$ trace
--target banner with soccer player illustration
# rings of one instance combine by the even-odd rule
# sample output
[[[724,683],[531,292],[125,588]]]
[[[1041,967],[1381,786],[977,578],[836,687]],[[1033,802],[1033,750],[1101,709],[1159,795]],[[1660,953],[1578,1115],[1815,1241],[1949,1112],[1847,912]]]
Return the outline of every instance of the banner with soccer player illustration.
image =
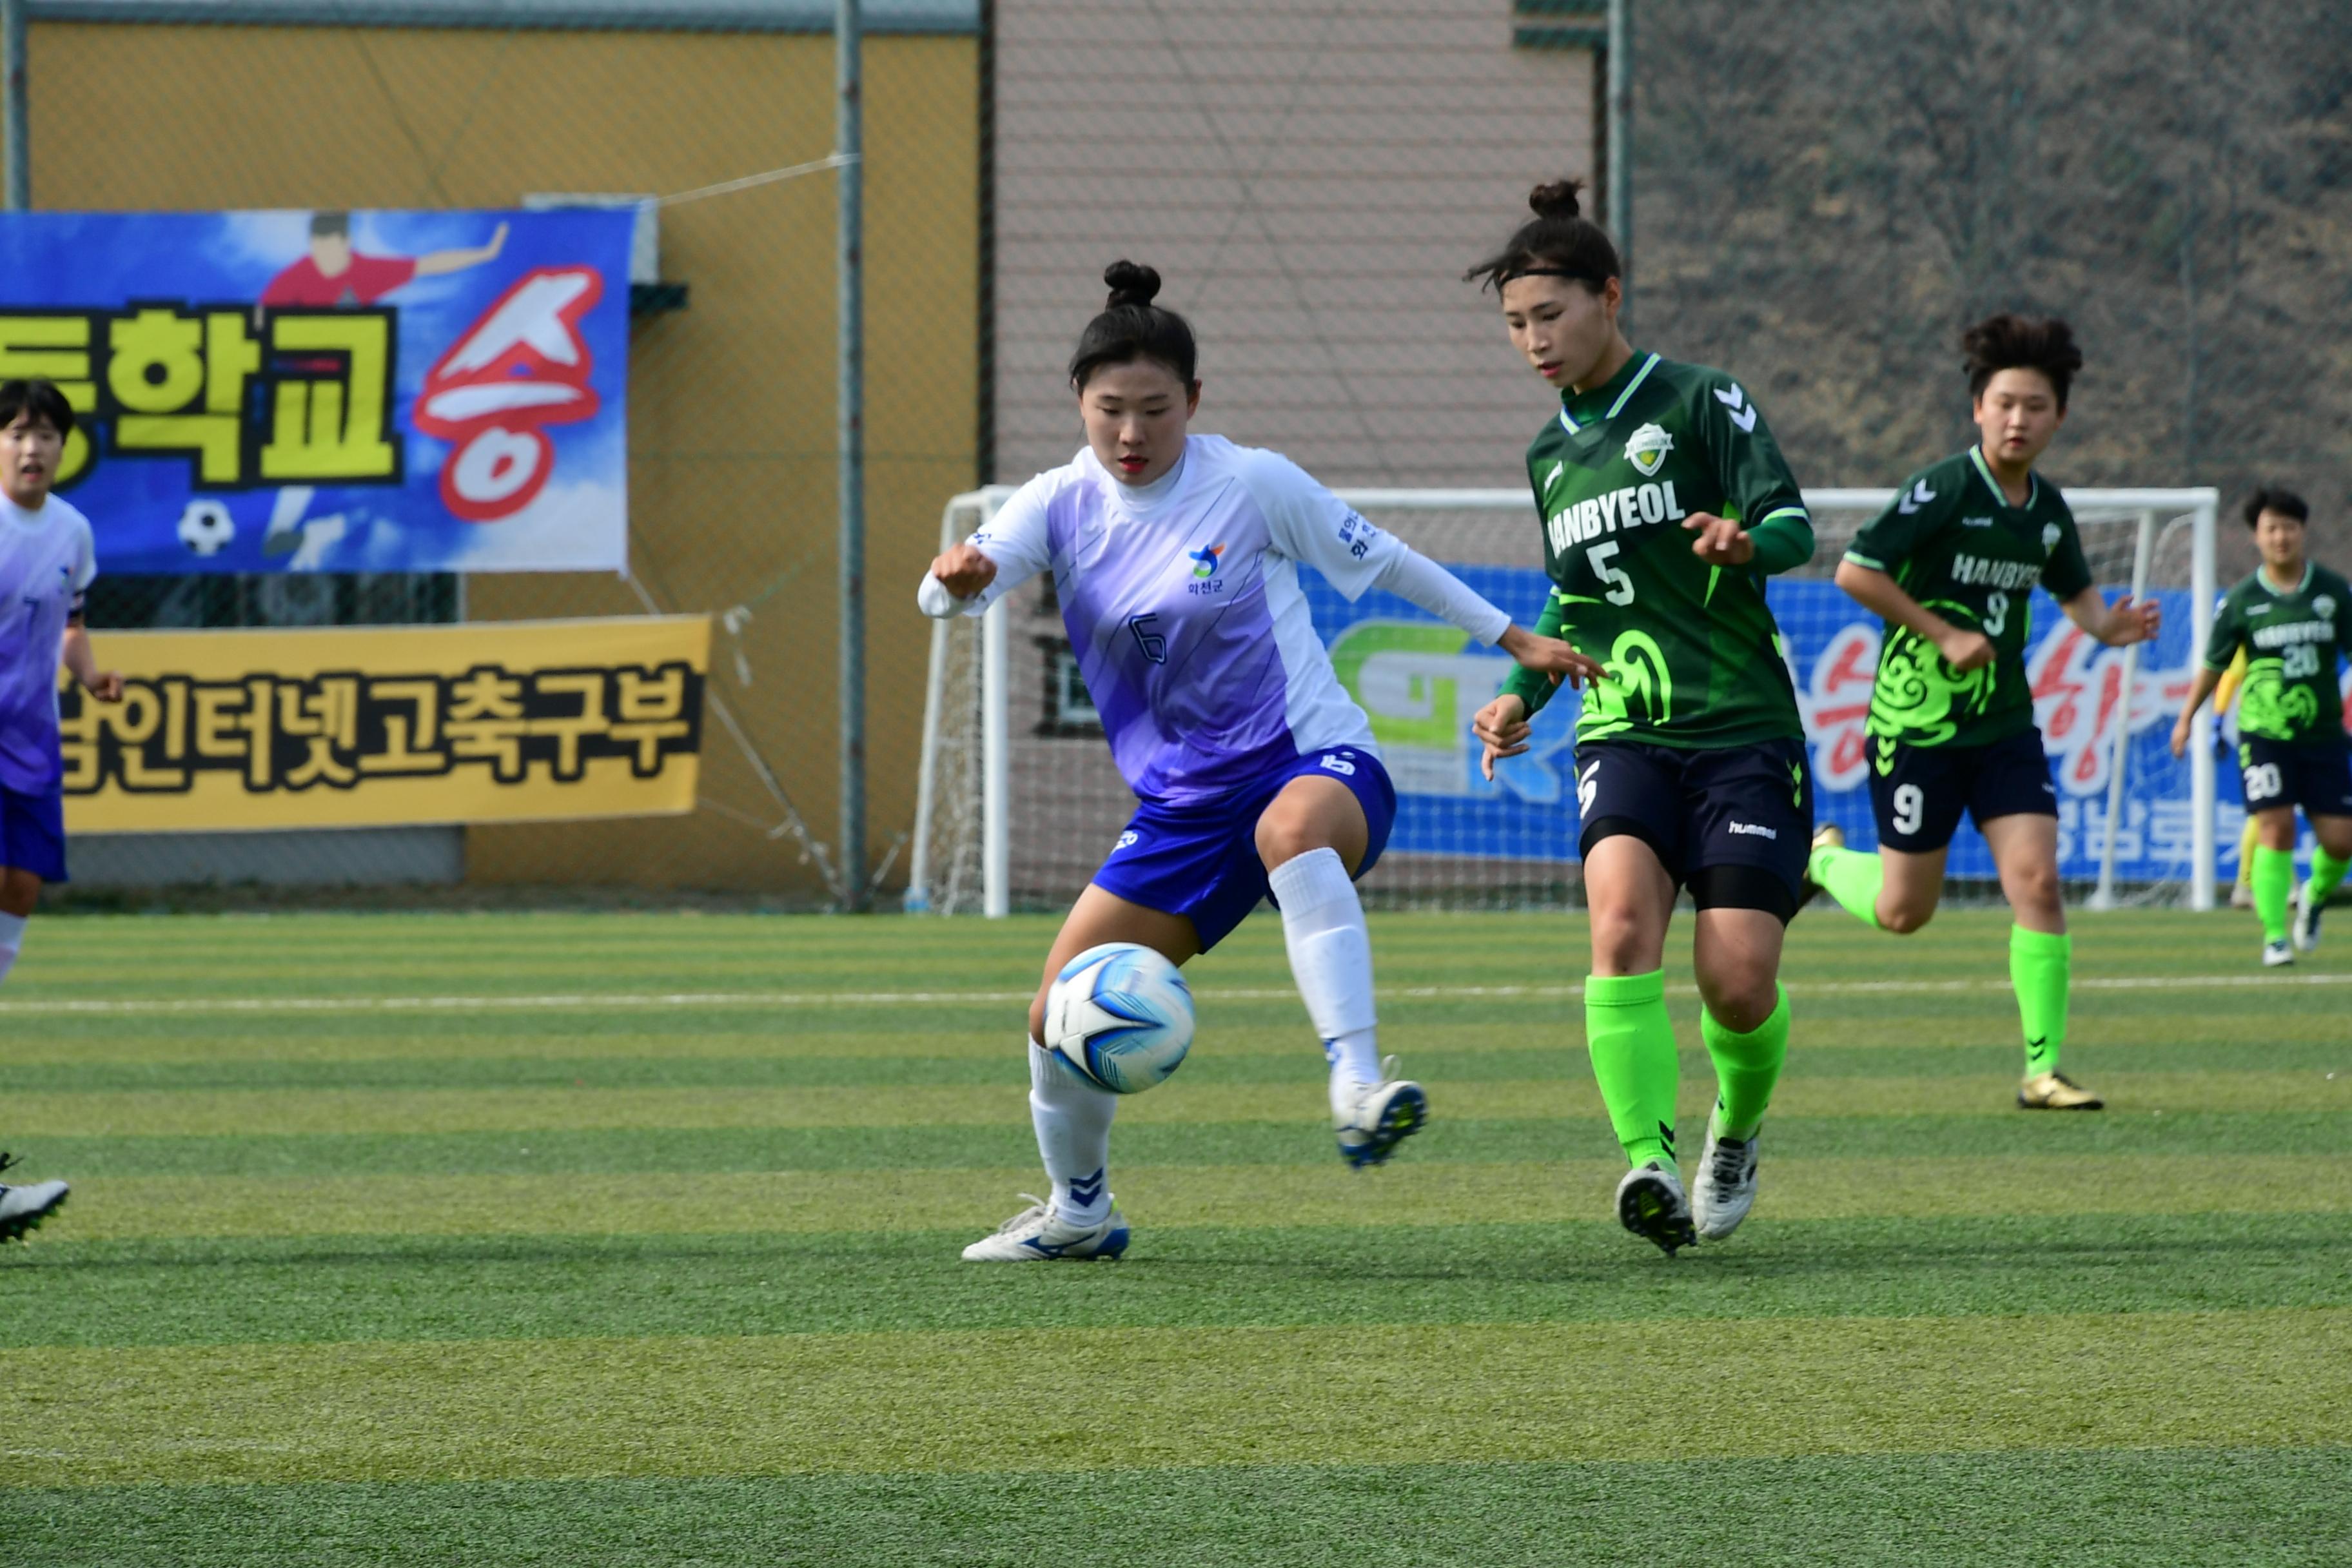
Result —
[[[0,272],[9,282],[0,318],[0,378],[43,376],[58,384],[79,416],[56,487],[91,520],[101,571],[110,574],[625,570],[626,558],[626,363],[632,213],[622,209],[538,212],[267,211],[188,214],[12,213],[0,216]]]
[[[1495,784],[1482,780],[1469,718],[1499,690],[1513,661],[1391,595],[1376,592],[1351,605],[1319,579],[1303,574],[1312,610],[1340,679],[1366,710],[1401,800],[1390,851],[1560,861],[1576,859],[1580,827],[1571,759],[1578,696],[1562,692],[1535,719],[1529,752],[1499,764]],[[2141,650],[2129,702],[2123,700],[2124,651],[2097,645],[2037,590],[2026,668],[2059,798],[2061,876],[2087,881],[2099,874],[2116,725],[2128,724],[2126,802],[2117,837],[2117,875],[2126,880],[2183,879],[2189,874],[2193,815],[2189,764],[2169,755],[2168,734],[2194,670],[2187,592],[2158,591],[2165,619],[2161,639]],[[1864,727],[1880,644],[1880,623],[1828,581],[1780,579],[1769,585],[1769,598],[1783,632],[1815,774],[1820,821],[1838,823],[1856,847],[1875,847]],[[1468,585],[1530,625],[1549,586],[1542,573],[1526,568],[1451,565]],[[1995,872],[1984,840],[1965,823],[1950,847],[1949,876],[1990,879]],[[2233,874],[2238,812],[2230,766],[2222,764],[2217,847],[2223,875]]]

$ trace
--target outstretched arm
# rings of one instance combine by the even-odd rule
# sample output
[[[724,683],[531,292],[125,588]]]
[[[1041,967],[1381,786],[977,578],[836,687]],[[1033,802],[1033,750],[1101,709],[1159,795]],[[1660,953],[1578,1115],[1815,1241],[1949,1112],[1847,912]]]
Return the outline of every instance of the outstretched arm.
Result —
[[[439,276],[462,271],[494,259],[500,254],[509,230],[509,225],[502,220],[496,227],[490,240],[482,247],[447,249],[425,254],[416,258],[415,270],[417,277]]]

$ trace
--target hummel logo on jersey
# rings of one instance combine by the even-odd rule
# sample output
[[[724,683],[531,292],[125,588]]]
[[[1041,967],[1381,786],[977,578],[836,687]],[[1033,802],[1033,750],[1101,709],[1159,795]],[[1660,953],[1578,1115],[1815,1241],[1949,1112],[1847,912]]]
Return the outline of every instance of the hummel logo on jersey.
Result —
[[[1736,383],[1727,388],[1715,390],[1714,396],[1727,406],[1730,421],[1744,433],[1752,432],[1758,416],[1755,407],[1748,400],[1742,388]]]
[[[1625,445],[1624,457],[1644,478],[1654,476],[1662,466],[1664,455],[1673,448],[1673,438],[1655,422],[1643,426],[1633,433]]]
[[[1727,831],[1733,835],[1759,837],[1777,841],[1777,831],[1767,826],[1732,821],[1727,824]]]
[[[1961,520],[1962,526],[1971,528],[1984,528],[1991,526],[1994,520],[1990,515],[1965,517]]]
[[[1909,493],[1901,498],[1898,503],[1898,512],[1905,515],[1913,514],[1921,507],[1934,501],[1937,493],[1928,489],[1925,481],[1917,481]]]
[[[1564,471],[1564,462],[1555,460],[1542,480],[1543,491],[1548,494],[1552,486],[1560,479]]]

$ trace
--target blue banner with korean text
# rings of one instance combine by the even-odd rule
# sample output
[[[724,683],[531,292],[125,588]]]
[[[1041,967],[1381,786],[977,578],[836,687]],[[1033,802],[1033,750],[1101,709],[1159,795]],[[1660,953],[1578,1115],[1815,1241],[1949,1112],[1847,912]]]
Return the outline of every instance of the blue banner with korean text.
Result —
[[[0,379],[40,375],[58,384],[78,416],[55,488],[91,520],[102,574],[625,570],[626,562],[626,384],[632,212],[584,209],[536,212],[18,213],[0,216]]]
[[[1498,691],[1513,662],[1395,596],[1375,591],[1350,604],[1314,573],[1301,573],[1312,614],[1341,681],[1365,710],[1400,799],[1388,852],[1562,861],[1576,859],[1580,825],[1571,760],[1578,696],[1563,691],[1536,719],[1529,752],[1502,763],[1493,784],[1479,777],[1480,746],[1469,731],[1470,716]],[[2105,835],[2109,777],[2121,730],[2128,777],[2117,837],[2117,875],[2126,881],[2185,880],[2190,873],[2193,811],[2189,763],[2170,756],[2168,735],[2195,670],[2187,593],[2158,591],[2165,619],[2160,639],[2139,651],[2126,691],[2124,652],[2101,646],[2068,621],[2045,594],[2034,594],[2025,670],[2057,794],[2061,875],[2074,880],[2095,879]],[[1876,847],[1864,726],[1880,646],[1880,624],[1828,581],[1777,579],[1769,587],[1812,760],[1820,820],[1838,823],[1855,847]],[[1538,570],[1458,564],[1450,568],[1482,595],[1531,624],[1549,585]],[[2221,760],[2216,844],[2219,874],[2234,876],[2241,811],[2231,760]],[[1951,847],[1949,876],[1991,880],[1991,854],[1974,828],[1964,824]],[[2219,730],[2223,744],[2235,741],[2233,715]]]

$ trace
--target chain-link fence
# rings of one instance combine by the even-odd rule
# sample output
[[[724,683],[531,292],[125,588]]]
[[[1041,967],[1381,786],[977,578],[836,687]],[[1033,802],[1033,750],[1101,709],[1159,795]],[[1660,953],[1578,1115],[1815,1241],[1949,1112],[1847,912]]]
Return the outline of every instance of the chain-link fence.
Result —
[[[1060,369],[1116,256],[1156,265],[1203,341],[1202,427],[1281,449],[1334,485],[1509,485],[1550,395],[1512,359],[1493,308],[1459,273],[1515,224],[1529,184],[1601,164],[1601,0],[873,0],[866,6],[871,845],[886,889],[904,873],[893,848],[912,822],[926,637],[908,602],[950,494],[1066,460],[1079,438]],[[2090,355],[2050,472],[2072,485],[2294,484],[2315,501],[2322,554],[2352,546],[2352,12],[2277,0],[1878,5],[1864,0],[1633,0],[1632,321],[1643,346],[1727,367],[1755,391],[1807,486],[1885,485],[1968,439],[1955,338],[1962,321],[2002,306],[2067,314]],[[830,4],[251,0],[171,5],[28,0],[31,198],[41,208],[510,207],[535,192],[681,195],[823,159],[832,145]],[[632,577],[115,583],[97,604],[101,625],[233,625],[703,611],[717,615],[701,807],[690,819],[467,829],[459,865],[469,881],[728,888],[824,900],[835,793],[832,181],[823,171],[661,206],[661,278],[631,336]],[[2250,562],[2225,528],[2223,581]]]

